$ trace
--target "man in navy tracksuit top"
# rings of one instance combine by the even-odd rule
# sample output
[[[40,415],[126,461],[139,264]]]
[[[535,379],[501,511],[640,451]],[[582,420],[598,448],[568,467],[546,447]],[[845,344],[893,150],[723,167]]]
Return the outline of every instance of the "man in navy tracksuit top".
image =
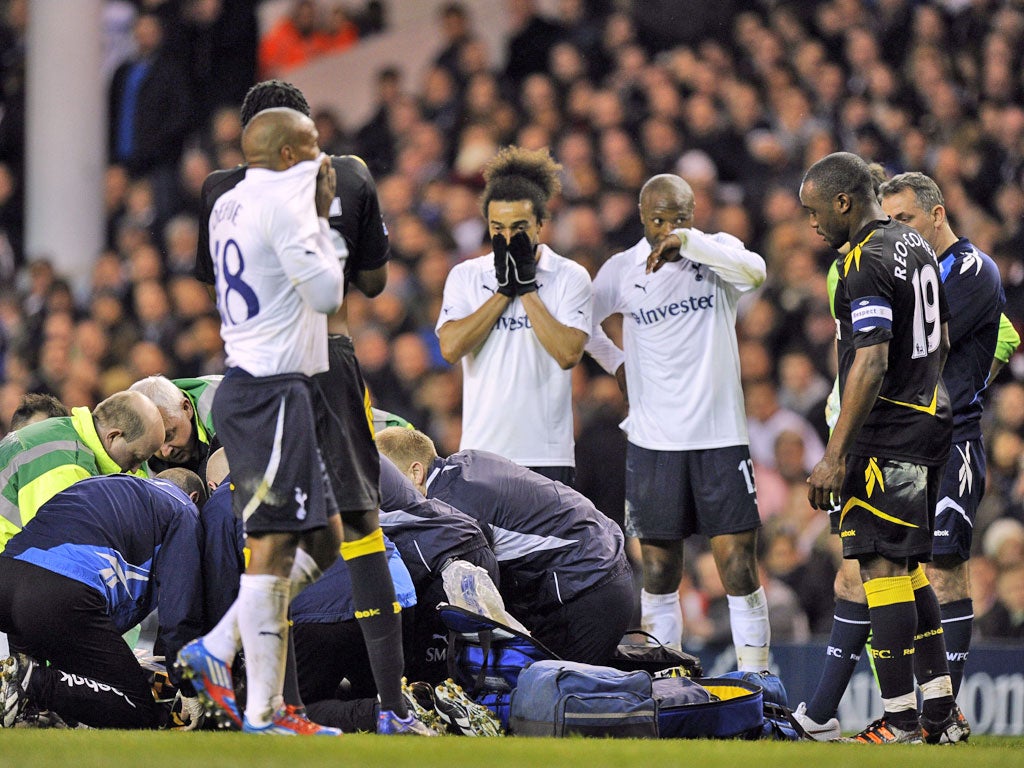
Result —
[[[444,501],[425,498],[385,455],[380,456],[381,526],[397,548],[412,577],[419,607],[415,612],[412,632],[405,645],[406,678],[438,684],[448,676],[446,656],[446,631],[435,608],[438,603],[450,601],[445,591],[442,574],[446,566],[459,559],[485,569],[496,586],[500,585],[499,565],[491,546],[488,528]]]
[[[622,531],[581,493],[487,451],[462,450],[445,459],[439,458],[429,437],[415,430],[389,428],[376,435],[378,447],[427,498],[445,501],[489,528],[500,569],[500,591],[510,613],[520,619],[538,640],[566,660],[603,664],[610,658],[628,626],[633,608],[632,572],[624,554]]]
[[[162,725],[162,710],[155,704],[147,674],[121,635],[159,608],[159,629],[154,651],[173,659],[181,646],[199,634],[202,615],[201,536],[197,508],[191,497],[171,481],[117,474],[84,479],[51,498],[0,555],[0,629],[8,634],[13,655],[0,668],[2,724],[10,728],[28,706],[55,712],[64,719],[96,727],[150,728]],[[199,499],[204,495],[203,483],[192,473],[179,469],[165,473]]]

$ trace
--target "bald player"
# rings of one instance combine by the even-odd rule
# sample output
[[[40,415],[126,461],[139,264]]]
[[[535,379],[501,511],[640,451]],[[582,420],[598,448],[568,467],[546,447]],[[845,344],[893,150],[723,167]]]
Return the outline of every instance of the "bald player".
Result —
[[[318,438],[341,517],[345,543],[342,554],[352,575],[352,594],[384,715],[378,725],[378,733],[406,733],[408,728],[417,728],[415,719],[408,719],[401,687],[402,663],[401,618],[393,609],[395,598],[378,518],[380,465],[368,413],[368,395],[349,334],[344,300],[338,311],[327,318],[329,369],[315,376],[327,406],[316,413],[323,429]],[[387,231],[381,214],[374,181],[364,162],[354,155],[330,157],[338,180],[329,211],[330,236],[345,276],[345,289],[354,286],[369,298],[377,295],[386,287],[389,252]],[[287,82],[272,80],[257,83],[247,92],[239,114],[244,126],[266,108],[289,107],[309,116],[311,110],[302,92]],[[215,172],[203,182],[204,221],[212,220],[220,198],[236,187],[249,173],[247,165]],[[214,257],[206,227],[202,229],[194,273],[197,279],[211,286],[215,283]]]
[[[693,228],[694,195],[686,180],[668,173],[651,178],[641,190],[639,209],[645,235],[635,246],[608,259],[594,280],[594,326],[614,314],[621,314],[630,414],[624,425],[628,438],[626,476],[626,534],[640,539],[643,569],[642,626],[663,642],[677,647],[681,644],[682,618],[677,592],[683,567],[683,540],[695,532],[707,535],[727,596],[739,670],[758,671],[767,669],[770,637],[765,592],[760,585],[755,560],[756,533],[760,525],[747,434],[735,328],[737,302],[742,294],[759,286],[766,277],[765,261],[729,234],[706,234]],[[617,373],[618,363],[587,348],[610,373]]]
[[[208,223],[228,369],[213,402],[213,413],[232,471],[234,509],[244,524],[251,556],[237,599],[215,628],[180,651],[179,661],[203,700],[245,732],[268,734],[336,734],[331,730],[317,727],[284,705],[282,694],[288,633],[288,601],[335,560],[341,541],[341,526],[317,442],[315,409],[319,394],[310,377],[328,368],[326,315],[338,310],[343,296],[343,272],[329,237],[327,218],[337,179],[328,159],[321,154],[314,122],[294,109],[268,109],[255,116],[243,132],[242,147],[249,168],[244,180],[219,199]],[[230,681],[236,626],[246,655],[247,699],[244,719],[238,711]]]

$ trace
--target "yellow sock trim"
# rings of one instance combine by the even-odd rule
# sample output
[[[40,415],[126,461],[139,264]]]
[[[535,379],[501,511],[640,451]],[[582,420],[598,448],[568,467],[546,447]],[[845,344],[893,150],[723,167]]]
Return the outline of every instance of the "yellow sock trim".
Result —
[[[379,528],[373,532],[362,538],[351,542],[342,542],[340,552],[343,559],[347,561],[363,556],[379,552],[384,552],[385,548],[382,530]]]
[[[910,574],[912,589],[916,591],[929,585],[930,583],[922,566],[919,563]]]
[[[878,578],[870,580],[864,583],[869,608],[876,608],[899,603],[913,603],[915,599],[910,575],[905,576]]]
[[[371,437],[375,439],[375,431],[372,407],[369,390],[364,388],[364,409]]]

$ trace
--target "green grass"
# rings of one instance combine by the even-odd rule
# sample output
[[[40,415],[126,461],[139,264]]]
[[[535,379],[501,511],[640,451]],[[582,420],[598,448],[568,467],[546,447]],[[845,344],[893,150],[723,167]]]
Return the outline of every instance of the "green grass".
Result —
[[[564,766],[651,768],[860,768],[953,768],[958,765],[979,768],[1024,766],[1024,737],[975,737],[969,745],[949,747],[921,746],[886,747],[808,743],[669,740],[659,741],[576,739],[478,739],[451,737],[424,739],[354,735],[335,738],[254,737],[235,733],[148,733],[117,731],[66,731],[18,729],[0,732],[0,768],[258,768],[262,766],[358,768],[450,768],[455,765],[485,768],[560,768]]]

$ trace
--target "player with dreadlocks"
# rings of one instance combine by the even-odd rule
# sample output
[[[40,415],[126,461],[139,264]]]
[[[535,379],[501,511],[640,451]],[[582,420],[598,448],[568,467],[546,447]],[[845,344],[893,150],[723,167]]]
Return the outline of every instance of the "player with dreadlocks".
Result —
[[[436,328],[443,357],[453,364],[461,359],[464,379],[463,428],[460,449],[472,448],[494,452],[555,480],[573,484],[574,456],[570,369],[579,362],[591,330],[591,283],[586,269],[539,242],[551,198],[560,192],[559,167],[546,151],[510,146],[500,151],[486,166],[482,204],[494,252],[457,264],[448,275]]]

